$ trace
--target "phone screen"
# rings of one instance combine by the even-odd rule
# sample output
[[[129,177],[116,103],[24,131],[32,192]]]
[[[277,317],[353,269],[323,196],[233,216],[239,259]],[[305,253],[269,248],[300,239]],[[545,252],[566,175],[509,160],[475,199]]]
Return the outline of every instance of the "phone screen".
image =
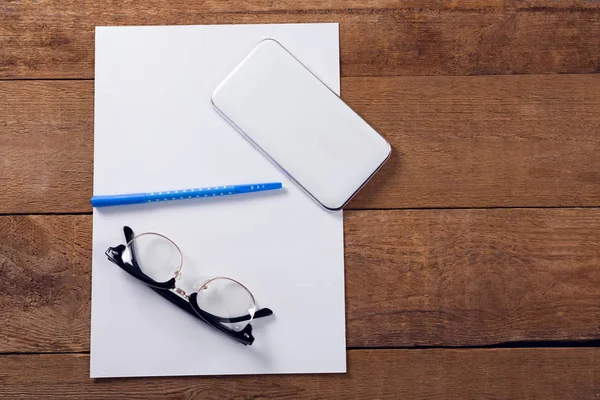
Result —
[[[335,210],[342,208],[387,159],[391,150],[388,142],[282,46],[274,40],[266,39],[259,43],[213,92],[212,101],[217,110],[265,155],[325,208]]]

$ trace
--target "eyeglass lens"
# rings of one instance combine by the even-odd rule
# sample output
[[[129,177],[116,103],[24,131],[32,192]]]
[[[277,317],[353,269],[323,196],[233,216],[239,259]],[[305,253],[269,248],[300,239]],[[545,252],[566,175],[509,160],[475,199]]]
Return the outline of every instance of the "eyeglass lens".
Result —
[[[234,280],[227,278],[214,278],[204,283],[198,291],[197,302],[199,308],[222,319],[221,323],[232,330],[239,331],[243,330],[251,321],[255,314],[256,306],[253,297],[246,287]]]

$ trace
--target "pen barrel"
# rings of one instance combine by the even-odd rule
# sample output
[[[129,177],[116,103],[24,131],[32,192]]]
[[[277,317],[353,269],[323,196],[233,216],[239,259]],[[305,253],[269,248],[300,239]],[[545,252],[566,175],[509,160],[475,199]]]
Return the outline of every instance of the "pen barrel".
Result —
[[[90,201],[93,207],[103,207],[147,203],[175,200],[180,200],[196,198],[206,198],[271,190],[281,189],[283,185],[279,182],[273,182],[269,183],[265,183],[241,185],[218,186],[202,188],[157,192],[130,194],[93,196]]]
[[[234,187],[230,185],[231,186],[219,186],[203,188],[158,192],[146,193],[145,198],[147,202],[152,202],[189,199],[196,198],[205,198],[235,194]]]
[[[143,193],[138,193],[136,194],[108,195],[93,196],[90,201],[91,205],[96,208],[112,206],[127,205],[134,204],[138,204],[146,202],[146,195]]]
[[[234,185],[233,187],[236,193],[247,193],[264,191],[282,189],[282,183],[278,182],[271,182],[269,183],[248,184],[240,185]]]

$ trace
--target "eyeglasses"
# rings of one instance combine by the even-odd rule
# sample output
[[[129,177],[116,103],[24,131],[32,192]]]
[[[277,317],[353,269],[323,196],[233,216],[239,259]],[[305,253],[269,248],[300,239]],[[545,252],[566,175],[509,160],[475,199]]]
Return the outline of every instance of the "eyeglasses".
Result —
[[[135,235],[130,227],[123,227],[126,243],[113,247],[109,247],[105,253],[110,261],[114,263],[131,275],[147,285],[156,292],[179,307],[242,344],[251,345],[254,340],[250,323],[253,319],[273,315],[272,311],[267,308],[257,309],[254,297],[248,288],[241,283],[229,277],[214,277],[200,283],[196,291],[189,293],[176,285],[177,281],[182,277],[183,255],[179,248],[172,240],[161,234],[149,232]]]

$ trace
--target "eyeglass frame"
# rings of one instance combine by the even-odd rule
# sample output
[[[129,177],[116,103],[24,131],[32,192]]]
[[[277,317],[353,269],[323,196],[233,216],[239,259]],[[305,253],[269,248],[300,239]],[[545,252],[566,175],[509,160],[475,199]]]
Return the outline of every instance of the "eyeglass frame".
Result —
[[[229,277],[217,277],[206,280],[197,292],[188,293],[176,286],[176,282],[181,273],[183,266],[183,255],[179,267],[172,278],[165,282],[158,282],[143,273],[136,259],[134,245],[134,239],[145,234],[154,234],[166,239],[176,247],[182,256],[182,253],[178,246],[169,238],[161,234],[149,232],[135,236],[132,229],[128,226],[124,226],[123,230],[127,244],[121,244],[117,246],[108,248],[105,253],[109,260],[169,301],[209,325],[225,334],[245,346],[252,345],[255,339],[252,334],[252,326],[249,322],[242,331],[236,331],[223,325],[222,322],[231,323],[273,315],[273,311],[268,308],[257,309],[252,317],[250,314],[232,318],[219,317],[201,309],[198,305],[197,299],[198,291],[211,281],[217,279],[227,279],[240,285],[247,290],[255,305],[254,296],[245,285]],[[122,256],[129,245],[131,252],[131,263],[123,261]]]

